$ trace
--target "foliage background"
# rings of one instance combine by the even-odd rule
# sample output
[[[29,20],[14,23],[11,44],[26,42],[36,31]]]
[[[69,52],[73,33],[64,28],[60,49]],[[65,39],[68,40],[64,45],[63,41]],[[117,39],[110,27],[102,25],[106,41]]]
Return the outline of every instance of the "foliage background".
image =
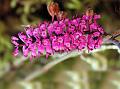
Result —
[[[21,55],[18,57],[14,58],[12,55],[13,47],[10,40],[12,35],[17,34],[17,32],[22,31],[23,31],[23,29],[22,25],[33,24],[47,20],[47,21],[51,21],[51,16],[48,14],[47,9],[47,4],[51,1],[49,0],[0,0],[0,89],[120,89],[120,51],[117,46],[115,46],[112,44],[104,44],[101,48],[96,50],[89,54],[85,51],[86,52],[80,52],[76,51],[71,53],[57,54],[53,56],[52,56],[48,58],[50,59],[46,60],[44,55],[38,59],[34,59],[33,62],[29,62],[29,58],[25,58]],[[90,7],[94,9],[95,12],[101,14],[103,18],[99,21],[103,26],[106,32],[112,33],[112,32],[120,30],[120,1],[118,0],[53,0],[59,3],[60,7],[60,9],[66,11],[68,14],[70,19],[73,15],[80,15],[84,12],[86,8]],[[117,39],[120,40],[119,36]]]

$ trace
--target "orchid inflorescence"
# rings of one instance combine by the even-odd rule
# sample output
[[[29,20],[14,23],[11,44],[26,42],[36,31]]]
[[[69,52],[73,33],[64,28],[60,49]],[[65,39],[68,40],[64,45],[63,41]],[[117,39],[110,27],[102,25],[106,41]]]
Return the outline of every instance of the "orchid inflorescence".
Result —
[[[17,36],[12,36],[12,43],[13,43],[15,48],[13,54],[15,56],[17,56],[19,54],[19,50],[22,49],[23,54],[26,58],[30,53],[30,59],[32,59],[38,57],[42,54],[46,52],[46,57],[47,59],[49,55],[53,55],[55,53],[60,53],[72,51],[78,49],[76,50],[80,50],[80,51],[87,48],[89,52],[90,51],[100,47],[102,43],[102,36],[104,33],[104,31],[102,27],[97,22],[98,18],[99,20],[101,16],[94,13],[90,14],[86,11],[87,12],[80,17],[75,17],[71,19],[67,18],[66,18],[59,20],[55,20],[52,22],[45,22],[41,23],[36,26],[24,26],[25,32],[19,32]]]

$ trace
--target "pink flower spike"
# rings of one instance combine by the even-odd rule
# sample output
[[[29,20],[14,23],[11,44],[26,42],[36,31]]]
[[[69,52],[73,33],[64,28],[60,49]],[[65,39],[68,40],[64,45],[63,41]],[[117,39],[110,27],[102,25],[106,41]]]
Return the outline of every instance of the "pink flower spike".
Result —
[[[13,54],[16,56],[18,55],[18,47],[21,51],[21,46],[22,48],[23,54],[26,58],[30,52],[30,60],[31,60],[38,57],[44,53],[46,52],[46,57],[47,59],[49,55],[53,55],[56,52],[60,53],[67,52],[75,50],[81,50],[85,48],[89,49],[87,50],[92,50],[97,48],[101,46],[102,44],[102,36],[104,33],[104,29],[98,24],[97,19],[101,18],[99,17],[101,16],[94,13],[90,15],[84,14],[83,16],[74,18],[71,19],[67,18],[61,20],[50,22],[45,22],[45,21],[40,24],[39,24],[36,26],[31,26],[27,25],[24,29],[25,29],[25,33],[21,32],[16,36],[12,36],[11,39],[12,44],[15,46],[15,49]]]

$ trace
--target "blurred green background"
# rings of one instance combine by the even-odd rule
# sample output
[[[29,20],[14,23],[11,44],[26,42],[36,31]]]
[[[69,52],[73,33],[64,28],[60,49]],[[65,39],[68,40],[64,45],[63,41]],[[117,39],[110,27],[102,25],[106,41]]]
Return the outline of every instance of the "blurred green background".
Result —
[[[37,59],[35,59],[31,62],[30,63],[29,58],[24,58],[21,53],[21,55],[17,57],[13,57],[12,55],[13,47],[11,43],[11,36],[16,34],[20,31],[24,31],[22,25],[32,24],[36,24],[43,21],[51,21],[51,17],[48,13],[47,8],[47,4],[51,1],[49,0],[0,0],[0,89],[120,89],[120,49],[116,46],[112,44],[105,44],[99,49],[97,49],[92,52],[88,54],[88,52],[87,51],[81,52],[76,51],[68,53],[60,54],[56,54],[50,57],[46,60],[44,55]],[[60,7],[60,10],[65,11],[68,13],[68,17],[70,18],[74,15],[80,15],[89,7],[93,8],[94,11],[102,16],[101,20],[99,20],[99,23],[104,27],[105,31],[111,33],[120,30],[120,0],[53,0],[58,3]],[[120,40],[119,36],[117,39]]]

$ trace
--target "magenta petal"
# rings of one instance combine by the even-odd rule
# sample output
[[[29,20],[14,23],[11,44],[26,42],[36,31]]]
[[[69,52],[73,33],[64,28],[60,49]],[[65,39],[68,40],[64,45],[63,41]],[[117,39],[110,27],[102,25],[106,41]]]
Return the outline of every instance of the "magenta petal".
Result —
[[[12,41],[12,43],[16,46],[20,45],[15,41]]]
[[[54,32],[54,27],[51,23],[48,27],[48,32],[51,36],[52,32]]]
[[[75,28],[76,27],[72,26],[67,29],[69,31],[67,32],[72,32],[73,33],[75,29]]]
[[[26,43],[27,44],[32,44],[32,38],[27,38]]]
[[[74,35],[74,38],[77,39],[81,36],[82,36],[82,33],[78,32],[77,31]]]
[[[36,57],[37,55],[36,50],[32,50],[31,52],[31,56]]]
[[[95,32],[94,31],[93,36],[98,37],[100,36],[100,32]]]
[[[57,27],[55,31],[56,34],[61,34],[63,32],[61,27]]]
[[[62,42],[59,46],[59,49],[62,51],[66,50],[65,49],[64,44]]]
[[[52,48],[56,51],[60,50],[59,49],[59,44],[57,42],[53,42],[52,44]]]
[[[100,32],[103,34],[104,34],[104,31],[102,27],[99,27],[98,30]]]
[[[94,19],[100,19],[102,17],[99,15],[94,15]]]
[[[38,53],[44,53],[44,49],[45,50],[43,45],[38,44]]]
[[[50,46],[46,46],[46,53],[52,54],[53,52],[52,53],[52,48]]]
[[[26,42],[27,36],[26,38],[26,34],[25,36],[22,32],[20,33],[18,33],[19,38],[24,42]]]
[[[33,31],[33,36],[39,36],[39,33],[38,35],[39,31],[39,28],[35,28]]]
[[[63,37],[58,37],[58,39],[57,39],[59,43],[63,43],[63,39],[64,41]]]
[[[23,52],[23,54],[26,58],[27,57],[29,52],[28,48],[25,47],[27,46],[23,46],[23,50],[22,48]]]
[[[32,31],[33,33],[32,28],[30,28],[26,30],[26,33],[28,37],[33,35]]]
[[[77,47],[79,48],[77,49],[82,50],[85,46],[84,45],[81,45]]]
[[[45,24],[41,24],[40,29],[42,30],[46,30],[46,25]]]
[[[54,27],[57,27],[58,25],[58,21],[54,21],[53,24]]]
[[[43,39],[42,42],[44,46],[50,45],[50,43],[49,39]]]
[[[97,27],[98,27],[96,23],[92,23],[90,26],[90,29],[93,30],[97,29]]]
[[[47,32],[46,31],[42,31],[41,34],[42,37],[45,38],[47,37]]]
[[[82,18],[86,20],[90,19],[89,18],[89,16],[85,15],[84,14]]]
[[[95,43],[95,48],[99,48],[101,46],[102,42],[102,37],[99,37],[99,38],[96,44]]]
[[[13,52],[13,56],[17,56],[19,53],[18,47],[16,47]]]
[[[13,36],[10,38],[13,40],[19,40],[17,37]]]
[[[79,24],[77,20],[78,19],[74,19],[73,21],[72,19],[72,24],[76,26],[76,28]]]
[[[68,41],[64,42],[64,45],[69,48],[70,48],[70,42],[66,42]]]

